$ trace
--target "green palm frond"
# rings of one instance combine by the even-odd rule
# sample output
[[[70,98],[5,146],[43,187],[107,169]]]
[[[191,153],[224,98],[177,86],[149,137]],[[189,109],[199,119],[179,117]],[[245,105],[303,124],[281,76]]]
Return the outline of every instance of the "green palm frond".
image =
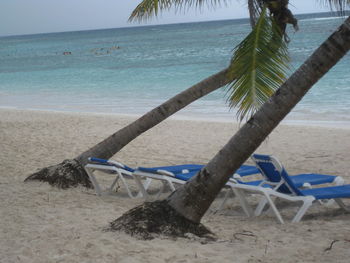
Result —
[[[341,13],[339,14],[344,14],[346,7],[350,7],[350,0],[318,0],[322,5],[327,6],[332,10],[334,9],[339,11]]]
[[[267,14],[266,6],[264,7],[256,25],[248,36],[234,49],[233,56],[231,60],[229,75],[227,76],[233,80],[228,89],[228,100],[230,107],[238,106],[237,116],[241,120],[249,116],[259,109],[264,102],[266,102],[276,89],[284,82],[288,68],[289,57],[288,53],[287,46],[278,27],[275,23],[272,17]]]
[[[175,11],[184,10],[193,7],[200,9],[205,5],[210,8],[214,8],[219,6],[222,4],[227,4],[228,0],[143,0],[133,11],[129,18],[129,21],[136,21],[140,22],[144,20],[148,20],[153,17],[158,15],[159,12],[166,10],[168,10],[173,7]]]
[[[174,4],[172,0],[144,0],[134,9],[129,18],[129,21],[138,20],[138,21],[147,20],[153,16],[157,16],[159,11],[164,10],[168,10]]]

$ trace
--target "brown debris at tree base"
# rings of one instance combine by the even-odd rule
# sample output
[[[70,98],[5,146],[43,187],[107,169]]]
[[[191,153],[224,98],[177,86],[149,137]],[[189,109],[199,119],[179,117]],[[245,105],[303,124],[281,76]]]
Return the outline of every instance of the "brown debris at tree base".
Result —
[[[64,160],[62,163],[44,168],[26,178],[24,181],[36,180],[49,183],[52,186],[59,187],[57,188],[65,189],[79,186],[80,185],[88,188],[92,188],[92,184],[87,174],[84,169],[77,160]]]
[[[217,240],[215,236],[210,230],[200,223],[195,223],[187,219],[178,213],[171,207],[169,206],[167,200],[162,201],[147,202],[130,210],[117,219],[110,223],[110,226],[105,230],[110,231],[122,231],[139,239],[149,240],[162,235],[170,237],[185,237],[190,238],[194,235],[207,241]]]

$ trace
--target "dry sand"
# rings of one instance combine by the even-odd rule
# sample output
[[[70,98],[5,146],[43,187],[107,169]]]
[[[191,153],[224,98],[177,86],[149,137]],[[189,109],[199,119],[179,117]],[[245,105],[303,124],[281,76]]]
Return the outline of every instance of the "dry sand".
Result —
[[[345,213],[335,206],[328,207],[317,205],[310,209],[301,223],[279,225],[272,215],[268,214],[255,218],[246,218],[236,200],[232,199],[220,213],[206,215],[202,222],[216,233],[220,240],[204,244],[198,241],[179,238],[175,240],[159,238],[149,241],[140,241],[122,233],[104,232],[103,228],[127,210],[141,203],[140,199],[129,199],[121,187],[116,196],[99,198],[94,192],[80,187],[68,190],[59,190],[41,182],[22,183],[27,176],[38,169],[75,156],[133,120],[132,117],[11,110],[0,110],[0,262],[153,262],[350,262],[350,214]],[[237,129],[236,125],[228,123],[169,120],[141,136],[113,157],[132,166],[168,165],[186,163],[206,163],[225,143]],[[291,173],[308,172],[326,173],[343,176],[350,183],[350,129],[291,126],[280,126],[256,152],[276,155]],[[281,207],[283,215],[289,220],[296,208],[282,202]]]

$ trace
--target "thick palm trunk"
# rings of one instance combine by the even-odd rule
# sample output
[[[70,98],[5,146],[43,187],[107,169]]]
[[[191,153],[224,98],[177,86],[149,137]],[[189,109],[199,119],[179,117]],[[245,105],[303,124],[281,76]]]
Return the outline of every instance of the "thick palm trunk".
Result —
[[[104,140],[81,154],[75,158],[70,160],[65,160],[59,164],[44,168],[26,178],[25,181],[36,180],[47,182],[52,186],[56,186],[63,189],[80,185],[91,188],[91,183],[83,167],[87,163],[88,157],[95,157],[109,159],[135,138],[156,125],[194,101],[223,86],[229,83],[227,73],[228,69],[225,69],[205,79],[182,92],[145,114],[141,117],[127,126],[121,129]]]
[[[189,232],[198,235],[206,235],[210,232],[199,223],[201,219],[217,195],[227,182],[234,171],[252,154],[271,132],[302,98],[311,87],[350,50],[350,16],[336,32],[331,35],[313,54],[276,92],[248,122],[243,126],[200,172],[186,184],[170,195],[166,200],[153,203],[146,203],[129,211],[111,223],[110,230],[121,230],[133,235],[148,239],[160,233],[172,236],[183,236]]]
[[[331,35],[312,55],[276,92],[262,107],[230,140],[216,155],[201,172],[183,187],[174,192],[168,199],[168,204],[180,214],[191,221],[199,223],[202,217],[219,192],[229,179],[233,172],[239,168],[242,164],[259,146],[272,131],[303,97],[312,86],[325,74],[346,54],[350,47],[350,16],[336,32]]]

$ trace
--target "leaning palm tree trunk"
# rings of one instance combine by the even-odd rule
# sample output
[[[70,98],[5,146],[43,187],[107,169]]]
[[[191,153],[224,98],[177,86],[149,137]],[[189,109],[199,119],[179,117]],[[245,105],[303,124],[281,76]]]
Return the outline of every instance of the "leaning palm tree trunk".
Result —
[[[208,164],[193,180],[178,191],[168,198],[169,205],[188,219],[198,223],[216,196],[229,179],[233,172],[239,168],[243,163],[260,145],[271,132],[275,128],[303,97],[312,86],[324,75],[347,53],[350,48],[350,16],[335,33],[331,35],[311,56],[276,92],[261,108],[229,141],[214,157]]]
[[[109,159],[131,141],[146,131],[155,126],[170,116],[194,101],[223,86],[231,82],[227,77],[228,70],[225,69],[205,79],[173,97],[159,106],[148,112],[138,119],[110,136],[73,159],[65,160],[61,163],[56,165],[44,168],[25,179],[25,181],[32,180],[38,180],[47,182],[52,185],[61,188],[67,188],[82,185],[86,187],[92,187],[89,179],[83,167],[91,156],[100,158]]]
[[[159,106],[150,111],[129,125],[121,129],[98,144],[80,155],[76,158],[81,164],[85,164],[89,156],[94,156],[107,159],[111,157],[119,151],[131,141],[146,131],[150,129],[194,101],[213,91],[226,85],[229,81],[227,77],[227,69],[225,69],[205,79],[173,97]]]
[[[229,141],[200,172],[185,185],[174,192],[164,201],[158,202],[156,206],[146,204],[139,207],[128,212],[111,224],[112,229],[125,230],[129,233],[145,233],[144,229],[151,230],[155,229],[160,233],[163,229],[167,233],[179,233],[179,231],[169,231],[169,228],[181,228],[188,225],[198,224],[200,226],[199,222],[217,195],[229,179],[233,172],[239,168],[242,164],[259,146],[272,131],[303,97],[312,86],[324,75],[347,53],[350,48],[350,16],[335,33],[331,35],[311,56],[275,93],[261,108]],[[152,210],[156,211],[156,216],[153,218],[167,218],[170,222],[162,221],[163,228],[157,220],[157,227],[151,227],[154,225],[147,218],[152,218]],[[171,214],[171,218],[161,215],[159,207],[163,207],[166,214]],[[176,215],[179,225],[171,219]],[[139,214],[148,214],[146,218],[142,218]],[[134,219],[141,218],[142,223]],[[188,224],[184,223],[187,219]],[[187,228],[183,231],[189,231]],[[179,216],[182,220],[178,220]],[[140,225],[142,229],[138,228]]]

